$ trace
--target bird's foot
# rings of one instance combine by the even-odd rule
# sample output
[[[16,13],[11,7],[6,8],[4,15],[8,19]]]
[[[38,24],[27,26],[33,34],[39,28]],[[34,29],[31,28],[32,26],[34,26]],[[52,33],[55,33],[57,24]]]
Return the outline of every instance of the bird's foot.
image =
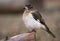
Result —
[[[32,32],[36,32],[35,28],[34,30],[33,28]]]
[[[33,30],[28,32],[28,33],[35,32],[37,31],[34,29]]]

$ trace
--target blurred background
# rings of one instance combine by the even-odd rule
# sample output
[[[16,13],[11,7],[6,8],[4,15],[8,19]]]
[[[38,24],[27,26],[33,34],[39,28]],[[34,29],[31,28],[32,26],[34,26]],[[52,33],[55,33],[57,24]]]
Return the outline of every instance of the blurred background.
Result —
[[[0,39],[2,39],[6,37],[6,36],[11,37],[15,35],[19,35],[18,34],[29,32],[28,31],[27,27],[26,29],[22,19],[22,15],[24,11],[23,9],[24,5],[29,4],[33,5],[37,10],[39,10],[45,21],[49,28],[56,36],[56,38],[54,38],[49,34],[46,32],[42,30],[38,30],[37,35],[37,41],[60,41],[60,1],[58,0],[0,0]]]

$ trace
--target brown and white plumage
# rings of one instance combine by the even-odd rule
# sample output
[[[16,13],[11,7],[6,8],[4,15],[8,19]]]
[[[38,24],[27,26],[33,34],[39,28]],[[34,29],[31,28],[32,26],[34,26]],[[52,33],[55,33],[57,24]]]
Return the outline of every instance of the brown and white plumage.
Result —
[[[49,29],[45,23],[41,15],[37,10],[33,9],[34,8],[30,5],[26,5],[25,8],[25,10],[23,14],[23,20],[26,26],[30,31],[35,31],[33,30],[37,31],[36,30],[41,28],[48,32],[49,33],[54,37],[56,36],[49,30]]]

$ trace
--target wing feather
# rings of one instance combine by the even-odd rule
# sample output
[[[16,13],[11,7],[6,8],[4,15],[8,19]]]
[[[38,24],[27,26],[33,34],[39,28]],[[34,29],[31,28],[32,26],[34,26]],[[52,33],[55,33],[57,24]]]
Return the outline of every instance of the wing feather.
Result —
[[[46,25],[44,20],[41,15],[38,11],[36,11],[32,13],[33,17],[35,20],[39,20],[41,24],[45,25],[46,29],[49,30],[48,26]]]
[[[42,24],[46,27],[46,31],[49,33],[55,38],[55,36],[49,29],[47,25],[46,25],[44,20],[41,15],[38,11],[36,11],[32,13],[33,16],[35,20],[39,20],[41,24]]]

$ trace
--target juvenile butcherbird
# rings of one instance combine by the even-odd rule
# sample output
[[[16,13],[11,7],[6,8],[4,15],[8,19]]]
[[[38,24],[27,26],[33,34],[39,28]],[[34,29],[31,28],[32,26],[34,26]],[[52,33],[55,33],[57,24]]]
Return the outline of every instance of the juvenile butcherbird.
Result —
[[[55,36],[49,29],[47,25],[46,25],[44,20],[38,10],[34,9],[34,7],[30,5],[25,5],[24,10],[25,8],[23,15],[23,20],[26,27],[31,31],[37,32],[35,31],[38,29],[43,29],[43,30],[48,32],[50,34],[55,38]]]

